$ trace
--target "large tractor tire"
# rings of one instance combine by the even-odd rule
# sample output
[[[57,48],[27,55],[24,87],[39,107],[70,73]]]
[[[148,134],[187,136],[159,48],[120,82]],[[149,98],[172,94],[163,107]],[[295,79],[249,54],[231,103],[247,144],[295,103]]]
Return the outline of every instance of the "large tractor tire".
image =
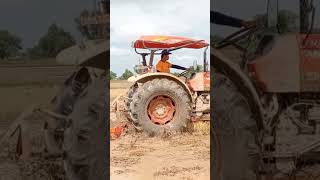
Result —
[[[184,89],[184,88],[174,81],[163,78],[159,79],[154,79],[146,82],[141,86],[137,88],[132,96],[132,100],[130,104],[130,112],[134,122],[136,121],[137,126],[149,135],[151,136],[168,135],[173,134],[180,133],[187,127],[187,123],[189,123],[191,118],[191,103],[188,94]]]
[[[137,91],[138,85],[139,84],[134,84],[134,85],[130,87],[127,93],[127,97],[128,97],[127,103],[126,105],[128,109],[130,109],[130,104],[131,106],[133,96],[136,91]],[[128,114],[126,114],[128,118],[136,124],[138,123],[138,121],[134,115],[133,117],[133,114],[129,111]]]
[[[86,77],[86,81],[80,84],[87,84],[89,80],[90,75],[86,67],[82,67],[79,71],[75,72],[70,76],[66,79],[61,88],[56,95],[51,101],[51,109],[54,113],[65,116],[69,116],[72,112],[75,105],[81,94],[87,88],[82,88],[79,86],[79,82],[75,84],[75,80],[79,80],[81,76],[82,77]],[[46,145],[45,150],[49,155],[58,156],[63,152],[62,148],[63,142],[63,129],[65,129],[66,124],[62,119],[51,117],[47,117],[46,122],[44,125],[44,136]],[[78,90],[78,94],[76,91],[74,90]]]
[[[225,76],[220,74],[213,74],[213,90],[214,95],[211,107],[213,111],[213,124],[214,124],[212,132],[214,141],[213,148],[214,153],[213,160],[214,175],[217,180],[232,180],[236,179],[241,180],[253,180],[257,179],[256,171],[257,171],[259,159],[259,147],[256,142],[257,129],[256,124],[252,116],[252,112],[250,109],[246,99],[238,90],[232,82],[232,81]]]
[[[64,163],[65,172],[68,180],[87,180],[106,179],[105,175],[106,163],[105,161],[106,157],[105,147],[104,143],[106,142],[107,135],[106,131],[107,129],[107,125],[104,120],[105,113],[107,109],[104,108],[104,104],[107,100],[105,91],[107,88],[105,87],[107,83],[101,79],[96,79],[88,88],[87,93],[79,97],[76,104],[75,103],[73,111],[69,116],[72,120],[71,126],[65,130],[64,137],[64,150],[65,154]]]

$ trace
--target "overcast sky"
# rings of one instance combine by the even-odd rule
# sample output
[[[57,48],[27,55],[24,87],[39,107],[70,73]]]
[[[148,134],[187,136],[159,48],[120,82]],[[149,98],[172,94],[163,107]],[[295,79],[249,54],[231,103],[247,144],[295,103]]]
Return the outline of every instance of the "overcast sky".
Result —
[[[212,26],[209,22],[209,14],[210,8],[230,15],[244,19],[251,19],[254,15],[266,12],[266,0],[215,0],[210,2],[209,0],[111,0],[111,68],[118,74],[122,73],[126,67],[130,69],[138,62],[140,57],[136,55],[131,47],[131,43],[141,35],[172,35],[185,36],[209,41],[211,28],[211,33],[216,33],[226,35],[231,33],[238,29],[220,26]],[[75,27],[74,20],[83,9],[92,9],[94,5],[98,0],[0,0],[0,30],[8,30],[16,34],[22,38],[24,47],[31,47],[46,33],[47,29],[51,23],[55,22],[76,37],[76,39],[82,38]],[[202,57],[202,51],[196,50],[181,50],[174,53],[172,56],[171,62],[185,66],[191,66],[196,59],[200,65]],[[300,0],[280,0],[280,9],[289,9],[297,12],[298,8],[297,3]],[[317,7],[316,16],[320,17],[320,0],[314,0]],[[320,24],[319,18],[315,22],[318,27]]]
[[[22,38],[24,47],[31,47],[38,41],[41,36],[45,34],[47,30],[49,25],[54,22],[63,27],[66,31],[70,32],[78,39],[80,38],[80,34],[76,30],[74,22],[74,18],[78,16],[80,12],[84,9],[93,9],[94,4],[94,0],[0,0],[0,30],[8,30],[14,33]]]
[[[131,43],[142,35],[170,35],[183,36],[210,41],[210,19],[209,15],[210,5],[210,0],[160,0],[111,0],[111,15],[110,19],[111,23],[111,38],[110,42],[111,46],[111,70],[120,75],[123,73],[126,68],[132,70],[135,64],[138,64],[140,56],[135,53],[131,46]],[[202,62],[203,54],[203,50],[178,50],[171,55],[170,62],[180,65],[188,67],[193,65],[193,61],[197,60],[200,65]],[[155,57],[156,63],[159,59],[159,57]]]

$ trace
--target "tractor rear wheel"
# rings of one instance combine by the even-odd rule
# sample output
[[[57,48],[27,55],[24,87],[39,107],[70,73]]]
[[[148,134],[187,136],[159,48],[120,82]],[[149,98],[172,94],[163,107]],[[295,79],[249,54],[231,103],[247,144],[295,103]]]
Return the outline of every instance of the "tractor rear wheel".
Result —
[[[136,90],[132,97],[130,105],[131,116],[137,121],[137,126],[151,136],[163,135],[180,133],[187,127],[187,123],[190,122],[191,116],[191,108],[190,99],[187,93],[182,86],[171,80],[163,78],[159,79],[155,79],[148,81],[138,88]]]
[[[252,180],[257,179],[256,171],[257,171],[259,159],[259,147],[256,140],[257,134],[257,129],[255,121],[252,117],[253,113],[250,108],[246,99],[239,91],[230,79],[224,75],[214,73],[213,85],[214,99],[212,102],[213,112],[213,123],[214,125],[212,130],[214,143],[213,146],[213,154],[214,152],[213,161],[214,175],[216,179],[231,180],[235,179]]]
[[[67,179],[70,180],[82,180],[105,179],[105,169],[106,165],[105,158],[105,143],[107,139],[107,126],[105,119],[109,114],[105,111],[110,111],[104,107],[107,100],[106,95],[107,83],[102,79],[96,79],[88,88],[87,93],[80,97],[74,107],[73,111],[69,116],[72,120],[72,124],[64,131],[64,143],[63,147],[64,153],[64,167]]]

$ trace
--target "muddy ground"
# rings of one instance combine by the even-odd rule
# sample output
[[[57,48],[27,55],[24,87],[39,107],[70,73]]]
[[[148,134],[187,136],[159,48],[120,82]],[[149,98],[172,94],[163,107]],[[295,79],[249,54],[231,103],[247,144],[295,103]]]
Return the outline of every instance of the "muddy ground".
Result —
[[[169,138],[151,138],[144,135],[127,135],[118,139],[112,140],[110,144],[110,171],[112,180],[195,180],[210,180],[210,139],[209,134],[198,132],[196,136],[189,133]],[[122,81],[111,81],[110,99],[113,100],[117,96],[125,92],[126,88],[130,86],[130,83],[126,83]]]
[[[34,105],[43,107],[50,101],[55,94],[63,80],[74,70],[74,67],[59,67],[55,66],[51,67],[46,66],[42,67],[37,65],[36,67],[29,67],[25,65],[14,67],[16,65],[1,65],[0,70],[1,74],[0,81],[0,140],[3,135],[14,122],[17,117],[30,106]],[[53,180],[63,179],[62,163],[62,159],[54,160],[48,160],[36,154],[32,159],[26,160],[21,160],[17,161],[15,158],[15,143],[18,137],[14,136],[12,138],[12,143],[8,142],[0,146],[0,180],[46,180],[55,179]],[[43,118],[38,114],[34,114],[34,116],[30,118],[32,136],[37,137],[41,137],[42,131],[41,123]],[[41,138],[36,138],[38,142],[42,142]]]
[[[62,159],[47,159],[40,153],[43,152],[44,145],[43,136],[43,120],[45,117],[39,113],[34,113],[27,117],[25,123],[26,123],[30,133],[30,139],[32,139],[32,152],[35,153],[29,160],[16,160],[15,154],[16,152],[16,146],[18,139],[18,135],[17,133],[2,145],[0,151],[0,180],[46,180],[50,179],[55,180],[62,180],[64,177],[62,166]],[[55,86],[51,87],[33,87],[27,86],[33,90],[26,95],[22,93],[19,95],[14,93],[23,89],[23,87],[5,87],[0,88],[0,92],[12,90],[8,94],[15,95],[22,103],[16,105],[16,109],[13,101],[8,101],[8,105],[3,107],[1,114],[0,129],[0,139],[12,124],[14,124],[14,121],[30,103],[39,104],[45,104],[51,97],[55,90]]]

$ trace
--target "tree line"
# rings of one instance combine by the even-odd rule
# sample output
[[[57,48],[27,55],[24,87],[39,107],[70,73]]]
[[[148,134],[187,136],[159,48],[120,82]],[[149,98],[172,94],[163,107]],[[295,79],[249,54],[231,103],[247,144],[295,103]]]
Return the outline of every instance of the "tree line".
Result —
[[[28,57],[32,58],[41,57],[55,57],[62,50],[73,45],[75,45],[76,41],[74,37],[68,32],[67,32],[62,28],[54,23],[49,26],[47,31],[32,48],[28,48],[23,50],[22,45],[22,39],[18,36],[6,30],[0,30],[0,59],[7,59],[11,57]]]
[[[125,70],[122,75],[118,77],[116,73],[110,70],[110,80],[126,80],[130,77],[134,75],[134,73],[128,69],[125,69]]]
[[[25,58],[34,58],[43,57],[54,58],[58,53],[64,49],[76,44],[76,40],[70,33],[66,31],[55,23],[52,23],[48,28],[46,33],[41,37],[39,39],[33,47],[29,48],[23,49],[22,44],[22,38],[15,34],[4,29],[0,29],[0,60],[18,57]],[[80,17],[87,13],[87,10],[83,10],[79,15],[81,16],[74,18],[75,26],[84,38],[91,40],[97,37],[101,28],[99,25],[93,25],[89,27],[81,25],[80,21]]]

